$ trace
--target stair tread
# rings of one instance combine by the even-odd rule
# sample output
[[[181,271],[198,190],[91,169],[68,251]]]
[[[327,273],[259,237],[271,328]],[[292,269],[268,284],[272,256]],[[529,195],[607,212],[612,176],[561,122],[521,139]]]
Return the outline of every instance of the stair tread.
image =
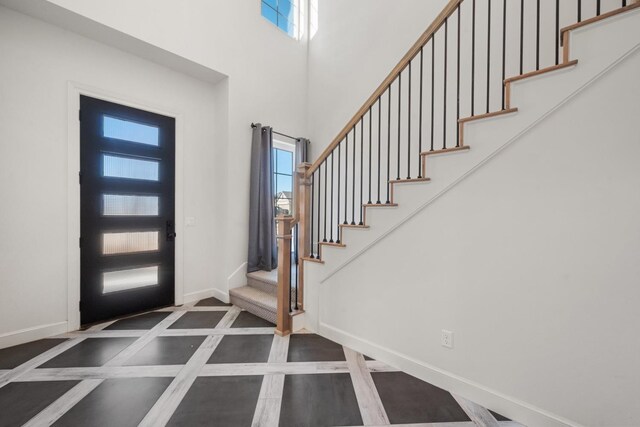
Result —
[[[346,244],[334,242],[319,242],[320,245],[332,246],[337,247],[346,247]]]
[[[422,152],[421,154],[422,156],[426,156],[442,154],[461,151],[465,151],[470,149],[470,147],[468,146],[462,146],[460,147],[455,147],[443,149],[439,149],[431,151]]]
[[[366,229],[371,228],[367,225],[361,225],[343,224],[339,224],[339,227],[347,228],[362,229]]]
[[[276,313],[277,309],[277,297],[250,286],[241,287],[232,289],[229,292],[232,296],[246,300]]]
[[[518,111],[516,107],[512,108],[504,109],[483,114],[479,114],[472,116],[461,118],[457,121],[460,123],[464,123],[474,121],[491,118],[500,116],[514,113]]]
[[[389,184],[411,183],[414,182],[427,182],[431,180],[428,176],[423,178],[417,178],[399,179],[389,180]]]
[[[572,60],[565,63],[562,63],[526,73],[508,78],[504,80],[505,85],[506,84],[514,82],[536,76],[570,67],[577,65],[578,60]]]

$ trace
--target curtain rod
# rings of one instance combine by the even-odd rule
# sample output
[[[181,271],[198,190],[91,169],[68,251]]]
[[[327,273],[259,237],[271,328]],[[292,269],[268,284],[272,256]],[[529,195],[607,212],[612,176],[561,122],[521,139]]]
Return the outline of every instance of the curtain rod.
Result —
[[[289,138],[294,140],[298,140],[300,138],[296,138],[282,133],[276,131],[272,129],[272,132],[278,135]],[[253,123],[251,123],[251,128],[255,128],[257,126]]]

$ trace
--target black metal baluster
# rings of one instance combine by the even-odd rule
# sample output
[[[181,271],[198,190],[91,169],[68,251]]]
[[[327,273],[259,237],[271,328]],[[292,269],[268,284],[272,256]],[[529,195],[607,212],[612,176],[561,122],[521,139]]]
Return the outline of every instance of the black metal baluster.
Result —
[[[601,12],[601,0],[597,0],[596,7],[596,15],[599,16],[600,16]]]
[[[399,72],[398,79],[398,127],[397,150],[397,180],[400,180],[400,165],[401,159],[400,161],[401,153],[401,81],[402,71]]]
[[[536,70],[540,70],[540,21],[541,23],[540,9],[541,5],[540,4],[540,0],[537,0],[536,11]]]
[[[348,150],[349,132],[347,132],[345,142],[345,182],[344,193],[345,191],[344,198],[345,196],[344,202],[345,210],[344,215],[344,220],[343,224],[345,225],[349,224],[347,219],[348,213]]]
[[[387,157],[387,172],[386,193],[387,197],[386,198],[386,204],[390,203],[390,152],[391,140],[390,141],[391,130],[391,85],[389,85],[388,90],[388,126]]]
[[[335,147],[331,154],[331,190],[330,215],[330,237],[329,242],[332,243],[334,242],[333,237],[333,228],[334,208],[333,210],[334,202],[334,183],[335,179],[334,168],[334,157]]]
[[[422,156],[421,154],[422,150],[423,116],[423,50],[424,46],[422,46],[420,52],[420,74],[419,97],[419,104],[420,102],[419,111],[419,138],[418,161],[418,179],[422,178]]]
[[[368,190],[368,204],[372,204],[371,198],[372,186],[372,129],[372,106],[369,109],[369,160],[368,173],[369,177]]]
[[[322,164],[318,168],[318,219],[317,217],[318,243],[316,248],[317,250],[317,259],[320,259],[320,247],[319,245],[320,241],[321,219],[321,197],[322,177],[321,170]]]
[[[315,189],[315,171],[311,177],[311,211],[310,216],[311,214],[310,229],[310,258],[313,259],[315,258],[313,249],[314,235],[313,230],[314,232],[314,211]]]
[[[352,150],[353,161],[352,165],[353,171],[352,178],[353,176],[352,183],[352,220],[351,225],[356,225],[355,220],[355,182],[356,178],[355,174],[356,162],[356,127],[354,124],[353,131],[353,152]]]
[[[434,151],[434,125],[435,91],[435,34],[431,38],[432,53],[431,60],[431,130],[431,134],[430,151]]]
[[[626,7],[627,5],[627,0],[622,0],[622,7]]]
[[[336,223],[337,225],[336,230],[337,236],[336,243],[341,243],[341,229],[339,225],[340,223],[340,200],[341,178],[341,148],[342,144],[339,144],[337,148],[338,150],[338,161],[337,192],[337,204]]]
[[[299,264],[299,242],[297,237],[299,230],[299,222],[294,227],[294,248],[295,260],[294,258],[295,266],[295,274],[294,272],[295,280],[295,295],[294,302],[295,310],[298,310],[298,300],[297,296],[298,296]]]
[[[323,242],[327,242],[327,178],[328,172],[327,174],[327,169],[328,163],[326,158],[324,161],[325,170],[324,179],[324,223]]]
[[[471,116],[474,116],[475,105],[475,47],[476,9],[476,0],[472,0],[472,37],[471,56],[472,54],[471,62],[472,60],[471,69]]]
[[[412,89],[411,91],[412,83],[412,59],[409,63],[409,73],[408,80],[409,78],[408,91],[408,112],[407,117],[408,125],[407,138],[408,142],[407,147],[407,179],[411,179],[410,166],[410,162],[411,158],[410,154],[411,150],[411,107]]]
[[[363,137],[364,137],[363,129],[364,121],[364,116],[362,116],[360,120],[360,131],[361,141],[360,152],[361,156],[360,167],[360,197],[359,201],[360,209],[360,218],[359,225],[363,225],[363,212],[364,208],[362,203],[364,198],[363,191],[363,179],[364,175],[363,164],[363,158],[364,154],[363,153],[364,141]]]
[[[377,171],[378,175],[377,198],[376,204],[381,204],[380,196],[381,182],[381,95],[378,98],[378,160],[378,166]]]
[[[457,10],[457,58],[456,62],[457,66],[456,98],[456,147],[460,147],[460,140],[458,120],[460,119],[460,46],[461,24],[461,7],[462,6],[458,5]]]
[[[558,65],[559,63],[560,57],[559,53],[561,52],[559,51],[560,45],[560,5],[559,0],[556,0],[556,13],[555,15],[556,21],[555,29],[556,27],[555,36],[555,64]]]
[[[506,75],[506,15],[506,9],[507,1],[503,0],[503,26],[502,49],[502,78],[501,82],[502,90],[502,110],[506,109],[505,108],[506,98],[506,87],[504,82]]]
[[[289,274],[289,279],[288,277],[289,285],[289,313],[293,312],[292,311],[292,302],[293,294],[292,279],[292,274]]]
[[[444,48],[444,73],[443,77],[444,81],[443,90],[443,104],[444,102],[443,111],[443,149],[446,149],[447,133],[446,128],[447,130],[447,85],[448,47],[448,18],[445,18]]]
[[[524,66],[523,68],[524,62],[524,0],[521,0],[520,19],[520,74],[521,76],[524,72]]]
[[[487,42],[487,87],[486,108],[486,112],[489,113],[490,109],[490,70],[491,36],[491,0],[488,0],[488,28],[487,33],[488,37]]]
[[[580,22],[582,21],[582,0],[578,0],[577,3],[577,21]]]

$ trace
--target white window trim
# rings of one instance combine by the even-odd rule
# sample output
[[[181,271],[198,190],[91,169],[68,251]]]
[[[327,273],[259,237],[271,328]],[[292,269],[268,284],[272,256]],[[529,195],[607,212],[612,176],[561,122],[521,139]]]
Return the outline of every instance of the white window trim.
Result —
[[[295,154],[295,149],[296,147],[294,143],[285,142],[280,140],[273,139],[273,148],[276,148],[282,150],[291,152]],[[295,158],[294,161],[295,163]]]

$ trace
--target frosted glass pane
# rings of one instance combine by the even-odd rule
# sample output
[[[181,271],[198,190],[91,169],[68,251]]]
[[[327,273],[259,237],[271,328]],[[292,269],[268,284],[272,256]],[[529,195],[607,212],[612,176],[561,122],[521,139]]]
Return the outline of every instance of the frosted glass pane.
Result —
[[[103,215],[108,216],[157,216],[159,213],[159,196],[153,196],[123,195],[103,194]]]
[[[156,127],[110,117],[104,115],[103,122],[103,133],[104,137],[140,143],[148,145],[159,146],[159,129]]]
[[[158,250],[159,244],[159,231],[152,231],[148,232],[136,232],[114,233],[103,233],[103,254],[106,255],[153,251]]]
[[[107,272],[103,273],[103,293],[105,294],[113,292],[150,286],[158,285],[158,266],[151,266],[153,267],[148,267]]]
[[[103,156],[103,175],[106,177],[126,178],[133,179],[158,181],[159,177],[159,164],[157,161],[136,159],[105,154]]]

